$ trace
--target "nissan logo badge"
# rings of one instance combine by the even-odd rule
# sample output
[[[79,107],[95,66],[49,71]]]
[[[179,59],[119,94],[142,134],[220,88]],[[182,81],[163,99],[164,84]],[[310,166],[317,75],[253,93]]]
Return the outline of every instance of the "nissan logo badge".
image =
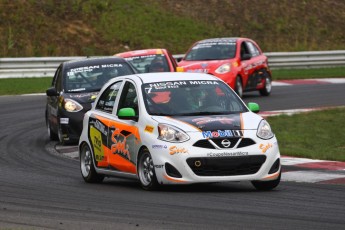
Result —
[[[226,148],[230,147],[231,143],[228,139],[225,139],[221,141],[221,144],[224,145],[222,146]]]

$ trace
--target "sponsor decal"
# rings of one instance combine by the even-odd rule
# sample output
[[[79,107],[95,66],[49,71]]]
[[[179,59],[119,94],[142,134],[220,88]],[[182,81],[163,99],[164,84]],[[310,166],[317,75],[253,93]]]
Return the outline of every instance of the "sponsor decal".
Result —
[[[195,69],[193,70],[187,70],[186,72],[203,73],[208,73],[209,71],[209,69]]]
[[[119,63],[115,63],[111,64],[104,64],[100,65],[86,66],[75,68],[70,69],[68,73],[67,71],[67,76],[72,76],[76,73],[85,72],[90,72],[94,70],[94,69],[107,68],[114,68],[123,67],[123,65]]]
[[[194,122],[198,125],[203,125],[208,123],[219,122],[222,124],[234,124],[232,123],[236,121],[232,118],[228,117],[204,117],[200,118],[197,118],[192,120],[192,122]]]
[[[100,131],[100,132],[106,136],[107,136],[108,132],[106,126],[103,124],[98,120],[96,120],[93,125],[94,125],[94,127]]]
[[[222,157],[237,156],[247,156],[248,154],[248,152],[244,152],[238,151],[240,152],[228,152],[212,153],[207,153],[207,157]]]
[[[219,83],[220,82],[210,80],[208,81],[201,81],[197,80],[193,81],[178,81],[160,82],[148,84],[148,92],[149,94],[152,88],[157,89],[175,88],[179,88],[181,86],[200,85],[218,85]],[[203,72],[204,72],[204,70],[200,71]]]
[[[169,148],[169,154],[172,155],[182,153],[188,153],[188,149],[187,151],[186,149],[182,147],[183,148],[180,148],[176,146],[172,146],[170,147]]]
[[[155,168],[164,168],[164,165],[154,165]]]
[[[262,152],[263,153],[267,153],[265,152],[273,146],[271,143],[266,143],[268,144],[261,144],[260,143],[259,148]]]
[[[152,145],[152,148],[155,149],[167,149],[167,146],[165,145]]]
[[[227,137],[241,137],[243,136],[243,132],[240,130],[219,130],[215,131],[203,131],[202,134],[204,138],[210,138]]]
[[[114,144],[111,145],[111,152],[114,154],[118,154],[130,160],[129,146],[128,146],[127,142],[127,138],[121,133],[119,129],[115,129],[112,134],[111,139]],[[120,140],[121,139],[123,140]]]
[[[69,118],[60,118],[60,124],[69,124]]]
[[[146,132],[153,133],[154,127],[149,125],[146,125],[145,129],[143,130]]]
[[[95,159],[96,161],[100,161],[104,160],[104,152],[102,146],[102,138],[101,133],[99,130],[92,126],[90,126],[90,135],[93,148],[95,155]]]

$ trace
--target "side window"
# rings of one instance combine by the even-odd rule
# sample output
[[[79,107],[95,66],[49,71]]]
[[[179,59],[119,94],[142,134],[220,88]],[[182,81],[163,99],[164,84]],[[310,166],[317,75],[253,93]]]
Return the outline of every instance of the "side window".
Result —
[[[60,65],[56,71],[54,76],[52,82],[51,86],[54,87],[55,87],[55,88],[59,93],[61,90],[61,77],[62,79],[61,74],[62,76],[61,72],[62,66]]]
[[[122,81],[118,82],[117,82],[107,88],[100,97],[97,103],[95,108],[98,110],[100,110],[108,113],[112,113],[113,108],[118,92],[121,85]]]
[[[250,53],[253,57],[256,56],[260,55],[260,51],[258,49],[254,44],[250,42],[246,42],[248,48]]]
[[[120,109],[125,108],[133,108],[135,111],[136,115],[138,115],[138,104],[137,93],[134,84],[130,82],[126,82],[126,83],[123,89],[119,104],[117,113]]]
[[[242,58],[245,54],[250,54],[250,53],[247,46],[245,42],[242,42],[241,47],[241,51],[240,49],[241,55]]]

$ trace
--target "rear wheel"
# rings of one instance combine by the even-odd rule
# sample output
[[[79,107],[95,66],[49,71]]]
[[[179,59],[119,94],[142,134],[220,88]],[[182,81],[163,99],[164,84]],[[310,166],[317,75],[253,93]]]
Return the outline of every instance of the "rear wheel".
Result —
[[[235,92],[236,92],[238,96],[242,98],[243,94],[243,89],[241,77],[237,76],[236,78],[235,87]]]
[[[104,177],[104,175],[98,174],[95,170],[95,169],[92,158],[92,154],[90,149],[87,144],[84,144],[81,149],[80,152],[80,167],[82,176],[85,181],[89,183],[99,183],[103,181]]]
[[[272,81],[271,77],[267,72],[265,75],[265,84],[264,88],[259,91],[260,93],[260,95],[265,96],[269,96],[271,92],[272,88]]]
[[[155,173],[153,161],[151,155],[147,149],[145,149],[141,155],[138,161],[138,175],[141,185],[142,188],[146,190],[152,190],[157,189],[158,185],[159,186]]]
[[[281,177],[281,173],[280,171],[278,178],[274,180],[268,181],[252,181],[253,186],[258,190],[263,191],[268,191],[273,189],[279,185]]]

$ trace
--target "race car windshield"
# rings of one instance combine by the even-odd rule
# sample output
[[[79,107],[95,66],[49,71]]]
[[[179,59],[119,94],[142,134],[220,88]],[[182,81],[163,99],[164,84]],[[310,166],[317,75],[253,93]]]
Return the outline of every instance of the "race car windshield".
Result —
[[[110,63],[108,64],[102,64],[81,66],[79,67],[67,69],[64,75],[64,84],[65,92],[72,93],[88,92],[99,91],[102,87],[109,79],[120,76],[125,75],[133,74],[133,71],[130,66],[126,63]]]
[[[232,42],[210,42],[208,43],[203,43],[195,45],[187,54],[184,60],[191,61],[214,60],[222,60],[234,58],[236,53],[236,43]]]
[[[205,81],[183,80],[181,81],[171,81],[150,83],[142,85],[143,96],[146,108],[146,109],[150,115],[167,116],[187,116],[206,115],[229,114],[247,112],[248,110],[237,96],[227,85],[220,81],[215,80]]]
[[[126,58],[124,59],[131,63],[134,68],[140,73],[155,72],[168,72],[169,70],[167,60],[165,55],[163,54],[154,54],[150,55],[142,55],[134,56]]]

